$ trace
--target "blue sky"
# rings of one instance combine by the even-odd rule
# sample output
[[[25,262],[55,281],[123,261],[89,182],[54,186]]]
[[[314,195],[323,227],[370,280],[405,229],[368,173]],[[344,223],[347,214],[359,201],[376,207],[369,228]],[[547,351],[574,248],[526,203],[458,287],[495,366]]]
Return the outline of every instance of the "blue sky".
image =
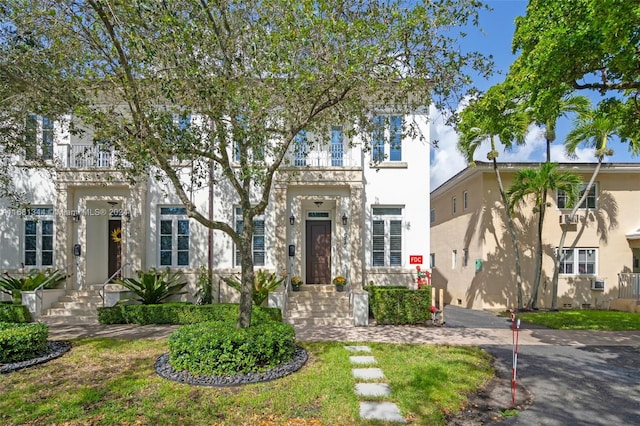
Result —
[[[511,44],[515,26],[514,22],[516,17],[525,15],[528,2],[524,0],[484,0],[494,10],[482,12],[480,18],[480,29],[471,30],[461,46],[466,50],[476,50],[493,55],[497,71],[502,72],[487,80],[479,79],[474,83],[480,90],[485,90],[495,84],[501,82],[516,56],[511,53]],[[443,123],[437,112],[433,115],[434,124],[431,137],[438,140],[438,148],[431,151],[431,191],[467,166],[465,162],[456,149],[457,136],[454,131]],[[515,161],[545,161],[545,143],[538,128],[532,127],[528,136],[526,145],[510,152],[501,152],[498,162]],[[571,125],[571,120],[566,119],[558,121],[557,140],[552,146],[551,156],[552,161],[564,162],[571,161],[590,162],[594,161],[593,151],[589,149],[578,149],[578,159],[567,159],[563,152],[562,143]],[[615,153],[613,157],[607,157],[607,162],[618,162],[639,161],[639,159],[631,157],[625,145],[614,142],[612,147]],[[476,160],[486,160],[486,149],[476,153]]]

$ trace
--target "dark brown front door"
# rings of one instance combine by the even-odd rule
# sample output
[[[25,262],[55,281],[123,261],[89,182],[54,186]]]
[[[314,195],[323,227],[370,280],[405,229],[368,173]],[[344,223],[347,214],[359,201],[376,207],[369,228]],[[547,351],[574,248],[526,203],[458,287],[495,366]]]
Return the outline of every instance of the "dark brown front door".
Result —
[[[121,266],[121,240],[122,236],[121,227],[121,220],[109,220],[108,231],[109,231],[108,242],[108,276],[110,277],[118,271]],[[116,240],[120,239],[120,241]]]
[[[327,284],[331,283],[330,269],[331,261],[331,221],[306,221],[306,284]]]

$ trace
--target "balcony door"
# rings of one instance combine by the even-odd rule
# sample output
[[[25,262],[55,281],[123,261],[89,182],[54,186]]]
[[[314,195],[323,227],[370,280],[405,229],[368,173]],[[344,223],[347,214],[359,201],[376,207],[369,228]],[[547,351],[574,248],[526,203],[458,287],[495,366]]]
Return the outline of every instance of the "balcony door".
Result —
[[[308,220],[306,224],[306,284],[331,284],[331,220]]]

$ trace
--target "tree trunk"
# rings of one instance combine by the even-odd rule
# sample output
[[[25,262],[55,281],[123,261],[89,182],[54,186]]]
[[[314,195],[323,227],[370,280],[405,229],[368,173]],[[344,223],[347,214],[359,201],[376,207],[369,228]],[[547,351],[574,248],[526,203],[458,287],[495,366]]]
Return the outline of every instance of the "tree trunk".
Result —
[[[546,202],[547,192],[545,189],[542,196],[542,203],[538,206],[539,210],[538,229],[536,253],[535,270],[534,280],[531,297],[527,305],[530,309],[537,309],[538,293],[541,280],[543,253],[542,233],[546,207]]]
[[[509,206],[499,170],[495,158],[493,160],[493,166],[504,206],[507,219],[507,224],[514,248],[515,262],[515,269],[517,292],[517,309],[521,310],[523,306],[522,291],[522,287],[521,266],[519,254],[519,247],[512,218],[509,213]]]
[[[567,227],[566,225],[562,231],[561,237],[555,258],[554,267],[554,274],[552,280],[552,299],[551,310],[558,310],[558,283],[560,262],[567,232]],[[569,222],[573,221],[577,211],[582,203],[585,201],[594,182],[599,172],[603,160],[603,156],[599,156],[597,165],[583,194],[579,201],[575,205],[570,213]]]
[[[250,326],[251,322],[253,302],[254,278],[253,250],[252,246],[253,234],[253,218],[247,218],[244,213],[247,210],[243,209],[243,229],[241,235],[240,253],[241,261],[241,289],[239,309],[239,314],[237,328],[245,328]]]

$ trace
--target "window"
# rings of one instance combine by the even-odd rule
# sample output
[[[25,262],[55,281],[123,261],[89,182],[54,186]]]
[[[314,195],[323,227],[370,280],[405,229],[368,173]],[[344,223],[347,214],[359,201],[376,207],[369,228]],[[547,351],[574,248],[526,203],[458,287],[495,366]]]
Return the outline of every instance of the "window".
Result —
[[[189,223],[189,219],[186,214],[186,208],[182,207],[160,207],[160,266],[189,266],[189,240],[190,234]]]
[[[333,126],[331,129],[331,166],[343,166],[344,148],[344,135],[342,126]]]
[[[431,209],[430,212],[430,223],[434,223],[436,219],[436,213],[435,209]]]
[[[265,219],[259,216],[253,219],[254,230],[252,244],[253,262],[255,266],[265,266],[265,257],[266,252],[265,247]],[[236,206],[235,211],[235,229],[237,233],[241,233],[243,229],[244,223],[242,215],[242,208]],[[237,246],[235,252],[235,266],[241,266],[241,257],[239,248]]]
[[[372,266],[389,267],[402,265],[402,221],[403,207],[372,207]]]
[[[452,198],[452,214],[455,214],[457,209],[457,200],[455,196],[453,197]]]
[[[379,115],[373,117],[372,152],[372,160],[375,162],[381,162],[388,158],[388,161],[402,161],[402,128],[403,124],[401,116],[389,116]]]
[[[431,269],[435,268],[436,264],[436,257],[435,253],[431,253],[430,256],[430,267]]]
[[[465,210],[466,211],[468,207],[468,193],[469,192],[465,191],[463,193],[463,210]]]
[[[563,249],[563,250],[560,262],[560,274],[569,275],[596,275],[597,271],[597,266],[596,262],[597,256],[597,249],[593,248],[573,248],[571,249]]]
[[[587,208],[592,209],[596,209],[597,191],[597,185],[598,184],[594,183],[591,188],[584,202],[580,205],[580,209],[585,209]],[[570,208],[567,204],[567,195],[563,190],[558,190],[556,194],[556,203],[558,208],[561,209]],[[585,191],[587,184],[582,184],[582,185],[579,197],[581,198]]]
[[[53,207],[34,207],[26,210],[24,225],[24,265],[35,267],[53,266],[53,240],[54,232],[53,211]]]
[[[455,269],[457,266],[457,250],[452,250],[452,269]]]
[[[294,138],[294,166],[306,166],[307,164],[306,158],[308,151],[307,136],[305,130],[301,130]]]
[[[40,158],[47,160],[51,160],[53,156],[54,123],[52,119],[44,116],[30,115],[26,118],[25,129],[25,158],[29,160]]]
[[[463,267],[467,267],[468,266],[469,254],[467,247],[464,249],[463,250]]]

